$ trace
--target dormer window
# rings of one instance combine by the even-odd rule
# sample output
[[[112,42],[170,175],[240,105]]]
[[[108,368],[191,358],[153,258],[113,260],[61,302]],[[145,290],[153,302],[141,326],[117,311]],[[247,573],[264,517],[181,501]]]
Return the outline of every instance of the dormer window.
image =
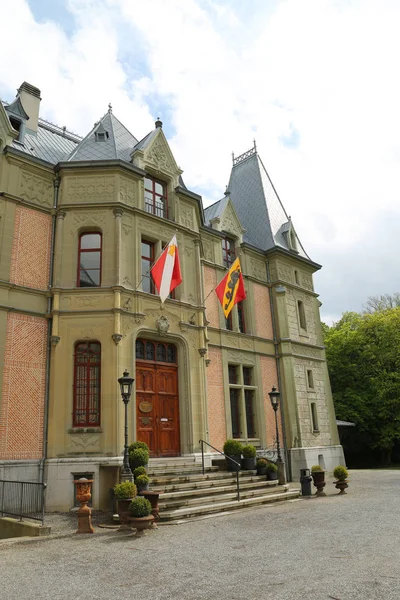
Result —
[[[96,133],[95,131],[95,136],[96,142],[105,142],[109,137],[109,135],[107,131],[97,131]]]
[[[24,138],[26,123],[29,119],[28,115],[22,105],[21,100],[18,95],[17,98],[10,104],[5,106],[6,111],[11,125],[14,130],[18,132],[18,136],[15,141],[22,143]]]

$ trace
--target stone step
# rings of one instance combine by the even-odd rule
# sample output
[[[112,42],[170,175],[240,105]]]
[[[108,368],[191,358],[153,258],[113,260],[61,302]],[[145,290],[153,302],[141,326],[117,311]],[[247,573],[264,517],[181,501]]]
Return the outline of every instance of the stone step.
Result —
[[[228,511],[236,510],[263,504],[289,500],[298,498],[301,490],[297,489],[288,490],[287,491],[267,494],[248,498],[244,498],[239,501],[230,501],[210,503],[202,505],[193,506],[189,506],[172,510],[160,510],[160,521],[171,521],[182,520],[206,515],[222,513]]]
[[[208,493],[201,496],[175,496],[171,498],[160,497],[159,506],[162,512],[183,507],[189,507],[198,506],[215,503],[222,503],[228,501],[237,500],[237,490],[232,488],[227,489],[225,488],[222,490],[218,490],[219,493]],[[266,496],[270,494],[275,494],[286,491],[284,486],[275,487],[268,489],[267,487],[247,488],[240,488],[240,499],[255,497]],[[171,496],[169,494],[165,496]]]
[[[191,464],[193,465],[175,466],[177,465],[153,466],[149,465],[148,471],[148,475],[151,477],[170,476],[174,475],[179,476],[185,474],[202,474],[202,466],[197,464]],[[205,473],[217,473],[219,470],[219,468],[214,466],[215,467],[205,467]]]
[[[179,476],[173,475],[167,476],[151,477],[151,486],[159,488],[169,486],[192,485],[195,487],[196,483],[208,485],[216,484],[218,481],[222,482],[227,480],[231,481],[232,480],[236,481],[236,475],[228,472],[224,472],[218,471],[220,472],[201,474],[203,473],[195,474],[186,474]],[[239,480],[246,480],[257,477],[266,480],[266,476],[257,476],[255,471],[241,471],[239,474]]]
[[[219,486],[213,486],[203,487],[199,489],[186,489],[167,492],[162,492],[160,496],[160,502],[162,502],[176,499],[195,498],[200,498],[206,496],[215,495],[233,492],[236,492],[236,481]],[[276,481],[263,481],[250,482],[240,482],[240,490],[275,490],[278,486]],[[150,488],[154,491],[159,491],[154,488]]]

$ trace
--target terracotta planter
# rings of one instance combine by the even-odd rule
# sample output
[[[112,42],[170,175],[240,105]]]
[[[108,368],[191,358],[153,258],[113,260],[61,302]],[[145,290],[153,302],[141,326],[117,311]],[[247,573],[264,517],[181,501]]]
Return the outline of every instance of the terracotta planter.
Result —
[[[118,514],[120,518],[120,530],[125,530],[130,529],[128,519],[130,515],[129,510],[129,506],[133,499],[134,498],[128,499],[117,499],[118,505]]]
[[[325,479],[325,471],[316,471],[311,473],[313,480],[314,485],[317,489],[316,494],[316,496],[326,496],[325,491],[324,493],[324,488],[326,484]]]
[[[129,516],[128,519],[131,528],[137,529],[136,535],[143,535],[145,530],[151,528],[154,521],[154,517],[152,514],[144,517],[135,517]]]
[[[76,497],[81,505],[77,513],[78,519],[78,530],[75,532],[79,534],[86,533],[94,533],[91,521],[91,509],[87,505],[87,504],[91,498],[91,486],[94,480],[89,480],[85,478],[81,478],[73,481],[76,485]]]
[[[334,482],[336,488],[340,490],[339,495],[344,494],[346,494],[346,491],[345,491],[348,486],[348,484],[346,480],[339,480]]]

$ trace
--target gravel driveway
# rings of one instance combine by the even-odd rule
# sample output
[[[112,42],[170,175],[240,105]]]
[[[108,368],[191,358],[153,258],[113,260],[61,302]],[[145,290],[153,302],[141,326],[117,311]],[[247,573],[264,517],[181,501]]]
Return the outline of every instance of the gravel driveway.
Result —
[[[0,600],[112,600],[116,599],[143,600],[254,600],[400,600],[400,470],[351,471],[348,495],[339,497],[330,479],[325,487],[329,495],[325,498],[306,498],[277,505],[245,510],[223,516],[191,522],[176,526],[161,526],[140,539],[129,533],[104,530],[99,534],[14,543],[0,542]]]

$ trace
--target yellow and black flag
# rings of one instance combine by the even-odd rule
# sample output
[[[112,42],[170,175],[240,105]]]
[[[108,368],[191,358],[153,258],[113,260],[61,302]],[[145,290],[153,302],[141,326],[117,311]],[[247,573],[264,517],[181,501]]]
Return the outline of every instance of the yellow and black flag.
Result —
[[[242,273],[239,258],[237,258],[232,265],[229,271],[217,286],[215,289],[217,295],[222,306],[225,318],[227,318],[233,307],[237,303],[246,298]]]

